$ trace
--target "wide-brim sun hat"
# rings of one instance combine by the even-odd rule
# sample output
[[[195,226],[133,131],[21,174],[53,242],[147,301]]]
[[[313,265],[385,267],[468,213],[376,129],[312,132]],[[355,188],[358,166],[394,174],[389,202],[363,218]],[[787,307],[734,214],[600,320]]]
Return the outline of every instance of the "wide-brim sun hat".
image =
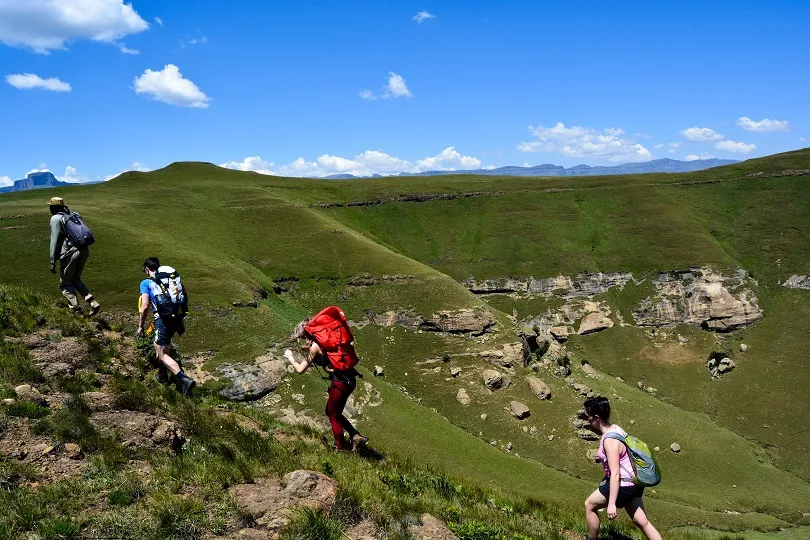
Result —
[[[53,206],[65,206],[64,199],[61,197],[52,197],[48,203],[48,205]]]

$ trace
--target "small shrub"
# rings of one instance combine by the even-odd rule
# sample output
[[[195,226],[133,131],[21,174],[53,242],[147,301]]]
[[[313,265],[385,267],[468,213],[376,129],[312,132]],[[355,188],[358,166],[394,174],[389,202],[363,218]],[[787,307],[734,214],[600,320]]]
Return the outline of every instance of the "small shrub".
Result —
[[[14,343],[7,342],[0,339],[0,380],[7,382],[41,382],[43,378],[42,374],[32,364],[27,350],[24,346]]]
[[[60,540],[76,538],[80,538],[80,528],[69,519],[65,518],[53,518],[44,520],[38,525],[37,530],[40,536],[44,540]]]
[[[295,517],[284,530],[281,536],[281,540],[340,540],[342,537],[342,528],[340,524],[331,520],[322,514],[314,510],[307,508],[300,509]]]
[[[22,482],[36,480],[39,476],[36,468],[32,465],[15,460],[11,460],[4,457],[0,457],[0,489],[10,490],[19,486]]]
[[[157,522],[158,531],[163,537],[189,540],[201,538],[206,528],[207,521],[206,516],[206,509],[200,500],[192,498],[184,498],[173,494],[159,493],[151,500],[150,509]]]
[[[12,404],[2,406],[2,412],[8,416],[29,418],[32,419],[38,419],[43,418],[51,413],[50,409],[44,406],[30,402],[16,402]]]
[[[86,371],[74,373],[74,375],[59,377],[54,381],[55,387],[64,392],[76,395],[93,390],[95,387],[97,379],[94,373]]]

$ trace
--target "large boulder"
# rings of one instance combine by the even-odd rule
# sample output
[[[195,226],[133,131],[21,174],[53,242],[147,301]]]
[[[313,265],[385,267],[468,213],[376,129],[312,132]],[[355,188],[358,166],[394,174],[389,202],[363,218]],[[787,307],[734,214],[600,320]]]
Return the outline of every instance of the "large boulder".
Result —
[[[598,332],[613,327],[613,321],[608,317],[600,313],[590,313],[581,321],[578,333],[580,335],[585,335]]]
[[[14,388],[14,391],[19,401],[35,403],[42,406],[47,406],[47,399],[34,387],[27,384],[23,384]]]
[[[531,376],[527,378],[531,391],[540,399],[551,399],[551,391],[547,384],[538,378]]]
[[[100,430],[117,436],[124,446],[146,449],[180,450],[185,442],[184,436],[176,423],[161,417],[141,412],[129,411],[105,411],[91,415],[91,422]]]
[[[522,420],[530,416],[530,411],[529,407],[525,404],[521,402],[515,401],[510,401],[510,413],[515,417]]]
[[[565,363],[565,361],[568,357],[568,351],[564,346],[554,341],[550,341],[548,347],[542,357],[542,359],[560,365]]]
[[[271,478],[260,478],[250,484],[240,484],[232,487],[229,492],[244,513],[255,522],[251,528],[241,530],[239,535],[256,538],[277,538],[279,533],[294,517],[296,508],[304,507],[319,511],[328,511],[334,502],[338,489],[337,482],[320,473],[304,470],[298,470],[285,475],[281,481]]]
[[[484,385],[491,390],[497,390],[507,388],[511,383],[510,378],[505,374],[495,370],[485,370],[482,374]]]
[[[499,349],[484,351],[478,354],[485,359],[494,365],[509,370],[515,365],[527,366],[531,356],[530,347],[527,340],[521,340],[521,342],[506,344]]]
[[[284,361],[270,356],[263,356],[256,359],[255,363],[251,365],[238,363],[221,365],[218,370],[223,376],[231,381],[231,386],[220,391],[220,395],[224,398],[233,401],[253,401],[263,397],[276,388],[281,381],[286,371],[286,365]]]
[[[488,310],[481,308],[474,309],[464,309],[453,311],[441,311],[433,315],[427,319],[420,325],[420,329],[427,331],[437,331],[451,333],[458,333],[476,335],[481,335],[487,331],[497,323]]]
[[[707,368],[711,376],[716,379],[721,377],[735,368],[736,366],[735,362],[730,358],[726,356],[721,356],[714,353],[707,362]]]

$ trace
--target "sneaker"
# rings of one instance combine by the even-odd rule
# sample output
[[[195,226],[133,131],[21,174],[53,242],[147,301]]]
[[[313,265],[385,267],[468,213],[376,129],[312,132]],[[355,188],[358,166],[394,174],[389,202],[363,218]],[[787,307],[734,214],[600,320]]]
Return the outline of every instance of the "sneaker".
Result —
[[[96,314],[100,311],[100,304],[96,301],[94,300],[90,302],[90,309],[88,313],[88,316],[92,316]]]
[[[184,396],[188,396],[196,385],[196,382],[183,373],[181,372],[176,375],[177,385],[177,390]]]
[[[355,452],[364,447],[365,447],[369,439],[364,436],[359,434],[355,434],[352,438],[352,451]]]

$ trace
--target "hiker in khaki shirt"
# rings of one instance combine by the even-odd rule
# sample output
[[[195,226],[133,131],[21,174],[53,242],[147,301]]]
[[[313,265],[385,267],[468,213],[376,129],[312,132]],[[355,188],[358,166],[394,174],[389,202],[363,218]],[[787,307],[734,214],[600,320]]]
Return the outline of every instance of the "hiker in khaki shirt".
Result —
[[[100,310],[100,306],[81,279],[82,273],[89,255],[89,250],[87,246],[79,247],[72,244],[65,233],[64,220],[71,214],[62,197],[54,197],[48,202],[52,216],[50,220],[50,273],[56,273],[56,261],[59,260],[60,267],[59,272],[60,278],[59,287],[67,300],[70,308],[74,313],[81,314],[82,310],[77,295],[77,291],[90,306],[89,315],[93,315]]]

